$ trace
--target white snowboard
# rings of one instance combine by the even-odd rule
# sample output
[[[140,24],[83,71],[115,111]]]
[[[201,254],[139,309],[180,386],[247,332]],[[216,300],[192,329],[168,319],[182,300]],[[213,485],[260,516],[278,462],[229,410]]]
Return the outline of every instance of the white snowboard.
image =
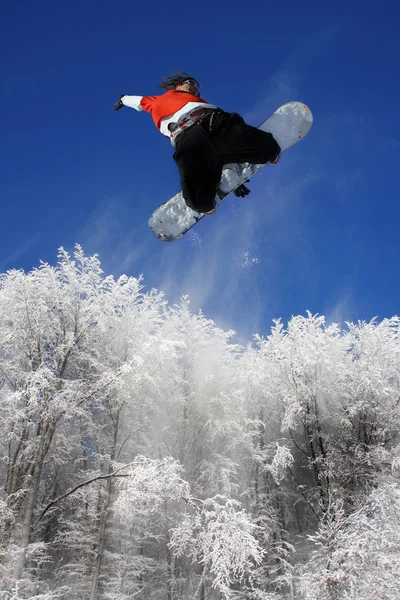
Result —
[[[294,101],[281,106],[267,119],[263,122],[259,128],[272,134],[283,152],[295,144],[307,134],[313,124],[313,117],[309,108],[303,103]],[[149,220],[149,226],[154,235],[162,241],[173,241],[180,238],[198,222],[204,215],[193,210],[187,206],[181,192],[179,192],[155,210]],[[220,187],[221,192],[216,199],[217,204],[231,192],[265,166],[264,164],[258,165],[245,164],[230,164],[224,166]]]

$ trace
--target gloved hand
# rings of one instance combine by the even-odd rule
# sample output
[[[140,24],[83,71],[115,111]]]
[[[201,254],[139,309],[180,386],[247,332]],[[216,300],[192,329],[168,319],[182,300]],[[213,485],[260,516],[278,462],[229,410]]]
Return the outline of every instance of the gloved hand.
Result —
[[[238,197],[243,197],[247,196],[250,192],[250,189],[246,186],[243,184],[242,183],[239,187],[234,190],[234,194]],[[245,184],[246,183],[250,180],[246,180]]]
[[[115,111],[120,109],[124,107],[124,104],[122,103],[122,99],[125,95],[126,94],[122,94],[120,97],[120,98],[117,103],[114,104],[113,109]]]

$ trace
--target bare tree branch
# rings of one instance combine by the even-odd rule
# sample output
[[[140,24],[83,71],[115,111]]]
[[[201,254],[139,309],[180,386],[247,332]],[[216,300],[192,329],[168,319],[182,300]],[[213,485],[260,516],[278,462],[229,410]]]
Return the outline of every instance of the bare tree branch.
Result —
[[[79,489],[96,481],[100,480],[104,480],[108,479],[112,477],[129,477],[129,474],[123,474],[117,475],[117,473],[123,469],[129,467],[132,463],[120,467],[111,473],[106,475],[100,475],[85,481],[77,485],[73,488],[55,499],[46,506],[34,524],[33,529],[35,529],[38,524],[44,516],[52,506],[76,492]]]

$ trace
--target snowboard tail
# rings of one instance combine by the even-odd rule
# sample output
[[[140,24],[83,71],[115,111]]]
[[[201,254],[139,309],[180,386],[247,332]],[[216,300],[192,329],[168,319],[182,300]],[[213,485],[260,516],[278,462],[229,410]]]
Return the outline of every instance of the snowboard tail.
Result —
[[[290,102],[278,108],[268,119],[260,125],[259,129],[271,133],[281,148],[281,153],[294,145],[308,133],[312,126],[313,118],[311,111],[305,104],[298,102]],[[161,205],[154,211],[149,220],[149,226],[153,234],[162,241],[173,241],[181,237],[203,218],[204,214],[196,212],[187,206],[181,191]],[[229,164],[224,167],[216,199],[216,205],[248,179],[263,168],[265,164],[252,165],[245,163],[243,164]]]

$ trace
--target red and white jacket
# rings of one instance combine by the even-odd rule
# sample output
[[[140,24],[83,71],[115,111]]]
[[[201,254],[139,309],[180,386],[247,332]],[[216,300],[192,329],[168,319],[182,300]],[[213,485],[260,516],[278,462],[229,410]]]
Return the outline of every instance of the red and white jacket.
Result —
[[[209,104],[205,100],[186,92],[175,90],[170,90],[159,96],[130,96],[126,95],[121,98],[122,103],[126,106],[133,108],[139,111],[144,110],[152,115],[155,124],[162,134],[170,138],[171,134],[168,128],[169,123],[176,123],[185,115],[191,112],[198,107],[211,108],[217,108],[215,105]]]

